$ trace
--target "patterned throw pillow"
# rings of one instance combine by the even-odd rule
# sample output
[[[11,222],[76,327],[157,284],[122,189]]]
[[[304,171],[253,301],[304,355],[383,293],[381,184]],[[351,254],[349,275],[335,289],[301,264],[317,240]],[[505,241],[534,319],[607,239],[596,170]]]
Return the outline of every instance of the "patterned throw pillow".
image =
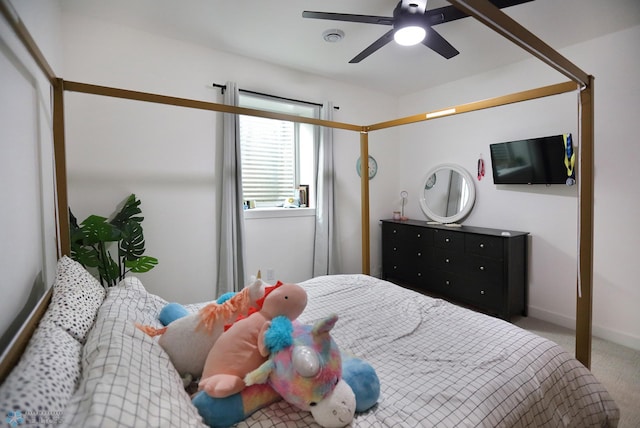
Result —
[[[78,263],[65,255],[58,261],[56,278],[53,288],[53,295],[48,309],[43,318],[43,322],[52,322],[64,329],[78,341],[84,343],[87,333],[93,324],[98,310],[105,297],[105,290],[99,282]]]
[[[0,416],[14,419],[17,425],[40,426],[53,426],[62,423],[64,410],[68,401],[74,392],[79,381],[81,370],[80,360],[82,345],[62,328],[51,322],[41,322],[35,331],[21,359],[0,387]]]

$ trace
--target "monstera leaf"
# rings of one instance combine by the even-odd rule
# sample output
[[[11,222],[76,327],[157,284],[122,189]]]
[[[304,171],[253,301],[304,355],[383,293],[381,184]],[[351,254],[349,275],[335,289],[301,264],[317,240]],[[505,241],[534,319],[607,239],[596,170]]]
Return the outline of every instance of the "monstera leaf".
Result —
[[[136,221],[131,220],[123,225],[122,231],[122,238],[119,244],[119,256],[124,258],[127,261],[134,261],[142,256],[145,250],[145,243],[142,226]]]
[[[119,230],[123,230],[126,224],[132,221],[140,223],[144,220],[144,217],[135,217],[136,214],[140,214],[142,209],[138,208],[142,201],[136,199],[135,194],[131,194],[125,201],[121,209],[114,217],[110,222],[113,225]]]
[[[77,261],[85,267],[96,268],[100,265],[100,259],[98,250],[92,247],[87,247],[79,246],[74,250],[72,244],[72,258]]]
[[[105,217],[95,215],[91,215],[81,223],[84,239],[84,245],[91,245],[103,242],[114,242],[119,240],[121,236],[120,230],[109,223]]]
[[[111,220],[97,215],[91,215],[79,224],[73,213],[69,209],[70,225],[71,257],[87,268],[92,268],[105,287],[113,286],[123,279],[128,272],[141,273],[147,272],[158,264],[158,260],[154,257],[144,256],[145,248],[145,241],[141,224],[144,219],[141,215],[140,203],[135,194],[131,194],[121,205],[121,207]],[[115,261],[107,247],[117,242],[117,255]]]
[[[121,278],[120,275],[120,268],[118,264],[111,257],[109,252],[106,252],[107,256],[103,258],[103,262],[98,266],[98,270],[101,280],[109,286],[115,286]]]
[[[126,261],[125,266],[130,269],[131,272],[138,273],[142,273],[147,272],[153,268],[154,266],[158,264],[158,260],[156,258],[147,256],[143,256],[133,261]]]

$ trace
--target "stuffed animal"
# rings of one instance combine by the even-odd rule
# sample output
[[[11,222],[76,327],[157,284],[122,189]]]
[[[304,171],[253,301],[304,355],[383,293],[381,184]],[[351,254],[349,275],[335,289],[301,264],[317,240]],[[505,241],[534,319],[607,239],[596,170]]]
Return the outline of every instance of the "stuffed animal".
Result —
[[[250,309],[258,306],[258,300],[264,296],[264,285],[259,276],[239,293],[228,293],[222,296],[215,302],[209,304],[196,313],[191,313],[182,306],[176,303],[170,303],[161,310],[159,319],[166,327],[158,329],[150,326],[135,325],[140,329],[152,337],[160,336],[158,343],[167,352],[173,365],[182,377],[197,378],[201,376],[209,352],[218,338],[223,332],[226,325],[233,323],[236,319],[249,313]]]
[[[224,398],[214,398],[202,391],[195,395],[192,401],[197,408],[205,423],[214,428],[229,426],[241,421],[254,412],[282,398],[303,410],[309,410],[318,424],[326,428],[347,426],[351,421],[355,411],[366,411],[376,403],[379,395],[379,382],[374,369],[365,362],[353,357],[341,356],[338,348],[328,332],[337,322],[337,316],[333,315],[310,326],[294,323],[283,317],[275,318],[264,339],[271,353],[269,360],[245,377],[248,386],[238,393]]]
[[[332,315],[317,322],[312,326],[294,322],[293,327],[292,343],[280,350],[275,350],[265,363],[245,377],[246,385],[258,384],[267,382],[288,402],[302,410],[310,411],[317,423],[326,428],[343,427],[351,422],[355,413],[356,401],[353,391],[342,378],[342,364],[340,351],[336,343],[329,334],[338,319],[338,315]]]
[[[379,398],[380,392],[380,382],[375,370],[370,364],[363,360],[352,356],[348,356],[342,353],[342,378],[351,388],[355,395],[356,403],[355,413],[360,413],[365,412],[375,406]]]
[[[350,391],[334,389],[331,394],[315,406],[312,412],[315,421],[321,426],[325,428],[345,426],[349,424],[336,423],[336,416],[339,412],[333,413],[334,407],[340,408],[345,400],[349,400],[349,393],[355,395],[355,403],[356,414],[367,411],[375,405],[379,397],[380,389],[379,382],[375,370],[365,361],[352,357],[343,356],[343,364],[342,373],[343,379],[350,388]],[[219,428],[228,427],[244,420],[256,411],[282,399],[280,395],[268,383],[248,386],[239,393],[223,398],[212,398],[202,390],[193,397],[192,402],[203,419],[204,423],[213,428]],[[366,374],[363,379],[357,380],[362,373]],[[357,366],[358,370],[352,372]]]
[[[282,399],[280,395],[267,384],[257,384],[244,388],[241,392],[222,398],[216,398],[209,396],[206,392],[202,391],[198,392],[192,399],[192,403],[197,409],[205,424],[212,428],[226,428],[244,420],[256,411]]]
[[[338,346],[329,333],[334,326],[338,319],[338,315],[332,315],[311,325],[307,325],[296,322],[292,323],[293,329],[291,344],[280,350],[275,349],[269,359],[259,367],[245,376],[245,383],[249,385],[268,382],[284,399],[302,410],[310,411],[331,392],[341,379],[342,368],[341,355]]]
[[[263,364],[269,355],[269,351],[264,341],[264,336],[271,324],[271,320],[278,316],[284,316],[290,320],[294,320],[303,312],[307,302],[307,294],[303,288],[295,284],[285,284],[278,282],[275,286],[266,288],[263,297],[257,302],[260,309],[243,318],[238,320],[226,331],[218,337],[209,352],[204,366],[202,378],[199,384],[199,389],[203,390],[210,396],[220,398],[227,397],[243,390],[246,386],[244,379],[245,375]]]

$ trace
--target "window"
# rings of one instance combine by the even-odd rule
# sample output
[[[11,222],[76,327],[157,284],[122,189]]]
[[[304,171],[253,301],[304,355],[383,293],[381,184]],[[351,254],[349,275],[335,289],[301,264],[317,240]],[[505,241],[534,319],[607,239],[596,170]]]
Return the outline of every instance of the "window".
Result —
[[[281,207],[288,198],[297,196],[297,189],[302,185],[312,186],[314,179],[314,147],[319,134],[317,126],[273,119],[241,115],[239,121],[240,132],[243,194],[244,200],[255,201],[256,207]],[[320,106],[241,92],[240,91],[239,106],[308,117],[319,118]]]

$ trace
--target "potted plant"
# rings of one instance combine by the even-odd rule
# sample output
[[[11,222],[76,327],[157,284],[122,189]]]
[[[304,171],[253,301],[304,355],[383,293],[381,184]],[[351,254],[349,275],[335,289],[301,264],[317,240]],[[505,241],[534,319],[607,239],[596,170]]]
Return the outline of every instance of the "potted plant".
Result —
[[[152,269],[159,262],[156,258],[143,255],[145,251],[145,242],[143,234],[141,210],[139,206],[141,202],[136,198],[135,194],[131,194],[124,202],[121,208],[111,220],[97,215],[91,215],[79,224],[69,208],[70,223],[71,257],[89,270],[94,270],[97,277],[105,288],[114,286],[125,277],[128,272],[143,273]],[[117,258],[112,256],[110,248],[113,243],[117,243]]]

